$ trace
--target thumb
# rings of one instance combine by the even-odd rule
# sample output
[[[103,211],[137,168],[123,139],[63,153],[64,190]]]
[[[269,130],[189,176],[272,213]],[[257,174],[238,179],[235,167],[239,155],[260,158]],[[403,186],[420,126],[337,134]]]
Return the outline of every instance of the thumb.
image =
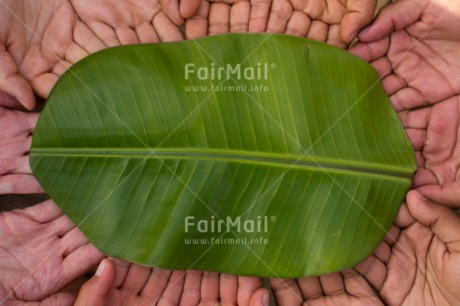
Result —
[[[268,290],[264,288],[259,288],[261,289],[256,290],[251,297],[249,304],[249,306],[269,306],[269,294]]]
[[[341,25],[341,37],[342,41],[348,44],[352,42],[359,30],[360,30],[371,22],[373,18],[377,2],[376,1],[362,0],[349,0],[347,3],[347,12],[344,16]]]
[[[9,95],[1,94],[0,97],[0,102],[5,103],[5,106],[10,107],[12,103],[15,105],[13,97],[28,110],[33,110],[35,107],[35,98],[31,87],[27,80],[23,76],[18,73],[16,64],[11,56],[2,44],[0,47],[0,63],[2,63],[0,70],[0,90]]]
[[[103,259],[98,268],[95,275],[88,281],[83,285],[78,296],[75,306],[101,306],[106,305],[106,300],[111,288],[115,278],[115,268],[111,260],[107,259]]]
[[[381,10],[372,24],[358,35],[359,40],[367,42],[378,40],[388,35],[394,31],[403,29],[417,21],[421,16],[427,0],[416,1],[410,0],[398,0],[389,5]]]
[[[444,243],[450,251],[460,252],[460,217],[452,210],[447,207],[427,199],[420,193],[416,190],[412,190],[408,194],[406,199],[409,210],[411,214],[417,221],[426,226],[431,228],[434,234]]]

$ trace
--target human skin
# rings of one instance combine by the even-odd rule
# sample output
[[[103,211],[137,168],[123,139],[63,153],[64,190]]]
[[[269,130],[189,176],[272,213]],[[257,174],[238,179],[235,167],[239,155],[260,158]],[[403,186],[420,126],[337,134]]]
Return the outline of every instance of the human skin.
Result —
[[[268,304],[268,290],[260,289],[261,284],[257,278],[235,276],[210,272],[192,271],[172,271],[132,264],[123,261],[111,259],[106,259],[101,262],[95,275],[82,287],[75,305],[78,306],[115,305],[192,305],[213,306],[218,304],[223,306],[236,305],[264,306]]]
[[[376,249],[372,256],[354,268],[354,279],[362,283],[361,292],[352,291],[349,280],[343,275],[335,274],[300,280],[273,280],[272,285],[280,304],[293,305],[308,301],[308,305],[336,305],[353,305],[368,304],[362,299],[375,299],[375,295],[369,290],[375,289],[382,300],[389,305],[454,305],[460,298],[454,285],[460,280],[459,261],[460,219],[450,208],[460,208],[459,174],[459,137],[460,43],[459,28],[460,3],[456,1],[424,1],[400,0],[383,9],[371,26],[358,35],[360,42],[349,51],[372,63],[381,75],[384,87],[404,126],[416,152],[419,168],[414,181],[414,186],[417,190],[410,193],[385,241]]]
[[[3,107],[0,100],[0,194],[18,194],[41,193],[44,191],[33,175],[29,163],[29,152],[32,139],[32,135],[38,119],[38,113],[27,113],[10,109]],[[9,105],[7,101],[3,101],[3,105]],[[14,101],[10,105],[16,102]]]
[[[32,306],[37,305],[73,305],[75,298],[72,294],[57,293],[72,281],[82,276],[101,261],[104,255],[94,247],[74,224],[62,212],[53,201],[47,201],[25,209],[3,212],[0,215],[0,304],[17,306],[22,305]]]
[[[20,104],[29,110],[35,107],[34,93],[42,98],[46,98],[59,77],[70,66],[87,55],[108,47],[124,44],[182,40],[183,36],[178,26],[165,14],[164,10],[174,15],[176,22],[180,23],[179,12],[175,12],[179,2],[172,0],[163,0],[163,7],[158,0],[131,0],[123,1],[107,0],[99,1],[77,0],[50,0],[28,1],[5,0],[0,3],[0,61],[2,65],[0,72],[0,89],[16,99],[16,105]],[[182,11],[189,15],[194,9],[194,1],[184,0]]]
[[[378,1],[354,0],[347,0],[343,1],[337,0],[218,0],[210,3],[206,0],[202,0],[197,13],[191,18],[186,21],[186,28],[187,38],[195,38],[210,35],[228,33],[251,32],[285,33],[324,42],[343,48],[349,45],[356,36],[357,32],[371,22]]]

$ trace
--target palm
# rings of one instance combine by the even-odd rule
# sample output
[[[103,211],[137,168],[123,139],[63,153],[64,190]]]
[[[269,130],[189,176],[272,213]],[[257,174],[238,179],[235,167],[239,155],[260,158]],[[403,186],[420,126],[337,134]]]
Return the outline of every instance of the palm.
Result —
[[[426,0],[419,2],[404,0],[391,5],[384,9],[373,24],[359,36],[362,42],[353,47],[350,51],[371,62],[381,75],[383,84],[395,108],[400,114],[401,119],[412,142],[418,158],[419,170],[415,178],[415,187],[426,186],[419,189],[423,194],[439,202],[454,205],[447,201],[459,186],[460,146],[459,130],[460,60],[460,36],[457,30],[460,26],[460,19],[455,14],[460,11],[459,1],[439,0]]]
[[[387,238],[367,260],[355,267],[373,286],[379,293],[381,298],[389,305],[449,305],[459,300],[460,296],[456,287],[456,281],[460,275],[458,264],[460,260],[460,239],[458,229],[459,219],[451,210],[440,217],[435,210],[421,207],[421,202],[413,193],[409,195],[411,203],[410,214],[406,204],[402,207],[394,226]],[[436,210],[441,211],[449,209],[437,205]],[[417,218],[413,218],[411,214]]]
[[[0,33],[0,42],[7,52],[1,53],[2,49],[0,44],[0,56],[8,66],[0,72],[0,88],[17,98],[21,104],[32,108],[34,104],[32,91],[28,84],[21,77],[30,82],[33,91],[40,96],[46,98],[59,77],[71,65],[86,56],[109,46],[124,44],[166,41],[170,41],[183,39],[180,30],[163,12],[158,0],[154,1],[147,0],[139,1],[116,1],[112,0],[100,1],[75,0],[71,1],[61,0],[19,1],[10,0],[1,3],[0,18],[0,25],[4,31]],[[8,76],[18,74],[14,79]]]
[[[39,193],[43,191],[33,175],[29,165],[29,158],[28,154],[31,142],[31,135],[35,127],[38,118],[38,114],[29,113],[25,113],[4,108],[0,106],[0,130],[2,133],[0,136],[0,194],[25,193]]]
[[[220,0],[214,1],[210,4],[207,0],[201,0],[201,5],[197,14],[186,22],[186,30],[188,37],[194,38],[206,35],[241,32],[269,32],[282,33],[304,37],[324,42],[344,48],[350,43],[360,29],[369,23],[373,16],[377,1],[343,0],[237,0]]]
[[[313,306],[336,305],[351,305],[355,306],[382,305],[380,300],[364,277],[359,274],[355,269],[349,269],[344,271],[315,277],[310,277],[298,279],[271,279],[271,285],[278,305],[309,305]]]
[[[0,214],[0,262],[2,273],[0,277],[0,303],[17,301],[30,302],[37,302],[56,293],[72,281],[87,272],[100,261],[103,255],[93,246],[86,239],[70,220],[66,217],[51,200],[26,209],[7,212]],[[60,304],[71,304],[73,300],[67,296]]]

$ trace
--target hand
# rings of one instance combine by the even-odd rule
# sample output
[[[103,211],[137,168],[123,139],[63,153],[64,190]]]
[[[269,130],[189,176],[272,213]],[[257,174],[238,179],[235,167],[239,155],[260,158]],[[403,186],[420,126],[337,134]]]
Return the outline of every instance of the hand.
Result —
[[[344,271],[315,277],[309,277],[298,279],[270,279],[271,285],[277,304],[278,305],[294,306],[299,305],[319,306],[330,305],[342,305],[340,306],[351,305],[357,306],[359,305],[366,306],[370,305],[374,306],[383,304],[365,278],[354,269],[349,269]]]
[[[457,285],[460,278],[460,217],[451,209],[427,199],[417,191],[413,190],[407,195],[407,206],[403,205],[394,226],[386,240],[374,253],[371,257],[356,268],[372,285],[378,292],[387,305],[456,305],[460,299],[460,293]],[[460,198],[450,200],[460,203]]]
[[[56,293],[75,279],[85,274],[103,258],[103,254],[97,250],[52,201],[47,201],[25,209],[0,213],[0,304],[13,305],[41,305],[59,305],[73,305],[75,297],[69,294],[62,294]]]
[[[0,72],[0,89],[7,93],[28,109],[33,109],[35,105],[34,92],[45,99],[59,77],[67,68],[87,55],[107,47],[122,44],[182,40],[183,38],[179,28],[165,14],[158,0],[126,1],[105,0],[101,1],[77,0],[40,0],[36,1],[14,0],[0,1],[0,61],[2,65]],[[184,11],[190,14],[196,1],[184,0]],[[172,14],[175,6],[174,1],[166,1],[165,10]]]
[[[349,50],[372,63],[382,77],[384,86],[394,107],[398,111],[416,152],[419,168],[414,181],[415,187],[425,186],[417,189],[432,200],[454,206],[459,203],[453,203],[449,200],[460,195],[459,187],[460,143],[459,111],[460,103],[460,34],[457,30],[460,26],[460,2],[443,0],[400,0],[383,9],[372,25],[359,34],[360,43]]]
[[[190,271],[172,271],[133,264],[119,260],[111,259],[104,259],[99,266],[95,276],[83,285],[75,305],[78,306],[125,305],[215,305],[219,302],[223,305],[268,305],[268,293],[266,289],[260,289],[262,284],[260,279],[253,277],[240,277],[210,272]]]
[[[358,31],[371,22],[378,1],[356,0],[340,1],[334,0],[218,0],[209,4],[206,0],[202,0],[197,15],[186,21],[186,32],[189,39],[203,36],[207,34],[211,35],[232,32],[259,32],[282,33],[304,37],[328,43],[344,48],[354,39]]]
[[[0,106],[0,194],[27,193],[31,194],[44,192],[40,185],[33,175],[29,163],[29,154],[32,138],[32,134],[38,119],[38,113],[27,113],[4,108]]]

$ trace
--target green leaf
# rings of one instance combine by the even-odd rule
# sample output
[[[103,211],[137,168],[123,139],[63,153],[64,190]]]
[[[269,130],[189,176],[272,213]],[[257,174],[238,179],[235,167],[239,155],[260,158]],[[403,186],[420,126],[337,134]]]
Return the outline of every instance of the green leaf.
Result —
[[[36,176],[46,191],[92,242],[108,255],[147,265],[171,269],[201,269],[243,275],[278,277],[298,277],[325,273],[350,267],[366,258],[382,240],[393,221],[411,183],[416,163],[411,145],[380,83],[378,74],[369,64],[346,52],[318,42],[282,35],[232,34],[176,43],[125,46],[108,49],[89,56],[70,68],[57,83],[40,118],[33,138],[31,165]]]

